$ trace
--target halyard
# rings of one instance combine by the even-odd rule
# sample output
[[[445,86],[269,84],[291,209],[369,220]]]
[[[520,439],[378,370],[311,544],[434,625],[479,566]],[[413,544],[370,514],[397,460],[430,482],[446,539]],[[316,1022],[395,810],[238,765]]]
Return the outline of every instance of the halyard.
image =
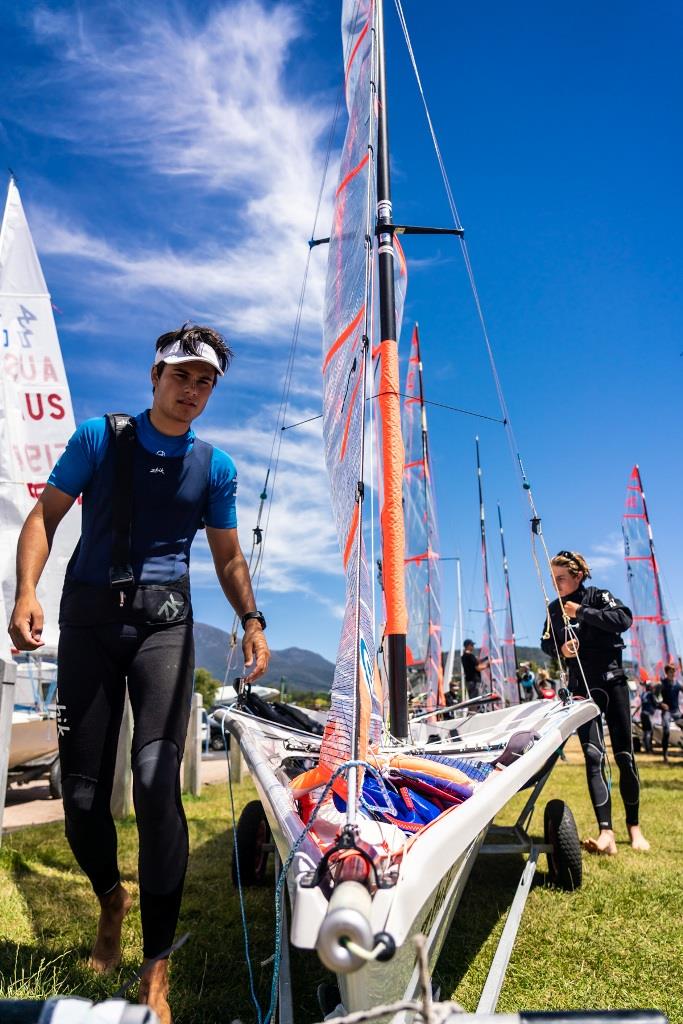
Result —
[[[654,847],[649,855],[635,854],[626,844],[618,793],[613,794],[620,855],[610,860],[584,856],[584,885],[575,894],[558,891],[544,885],[542,857],[500,999],[499,1012],[523,1009],[656,1007],[667,1013],[673,1024],[683,1023],[683,1000],[678,967],[683,946],[683,888],[681,884],[683,757],[676,750],[668,767],[657,759],[640,757],[644,830]],[[96,924],[96,907],[86,880],[75,865],[59,822],[4,835],[0,854],[0,998],[42,998],[60,992],[100,999],[112,994],[139,966],[141,943],[139,915],[135,907],[124,924],[124,963],[115,977],[104,981],[91,974],[86,960]],[[238,898],[229,879],[232,845],[227,785],[205,786],[200,799],[185,799],[191,839],[191,854],[179,933],[192,932],[189,942],[173,957],[171,1002],[177,1024],[228,1024],[238,1017],[246,1024],[256,1019],[250,999]],[[473,1011],[521,871],[521,858],[480,858],[473,871],[435,973],[442,999],[451,996]],[[251,955],[258,995],[264,1010],[268,1007],[273,949],[273,896],[271,887],[245,891]],[[561,797],[573,808],[582,837],[595,831],[581,760],[571,756],[569,764],[558,764],[545,790],[544,798]],[[329,978],[314,954],[293,953],[296,1024],[320,1020],[315,994],[317,984]],[[119,825],[119,849],[124,882],[136,897],[137,834],[133,818]],[[256,794],[249,780],[235,788],[236,815]],[[536,835],[542,832],[542,802],[530,830]],[[507,809],[505,820],[512,821],[521,797]]]

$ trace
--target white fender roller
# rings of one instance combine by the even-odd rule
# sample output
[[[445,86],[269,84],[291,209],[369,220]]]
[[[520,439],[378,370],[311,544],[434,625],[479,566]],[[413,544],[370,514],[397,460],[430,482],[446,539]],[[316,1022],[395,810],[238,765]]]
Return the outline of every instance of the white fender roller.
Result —
[[[329,901],[328,909],[320,928],[316,944],[316,950],[323,964],[334,973],[351,973],[360,969],[366,963],[362,958],[348,950],[341,940],[350,940],[370,952],[374,947],[374,937],[370,922],[372,900],[369,892],[361,883],[349,880],[342,882],[335,887]]]

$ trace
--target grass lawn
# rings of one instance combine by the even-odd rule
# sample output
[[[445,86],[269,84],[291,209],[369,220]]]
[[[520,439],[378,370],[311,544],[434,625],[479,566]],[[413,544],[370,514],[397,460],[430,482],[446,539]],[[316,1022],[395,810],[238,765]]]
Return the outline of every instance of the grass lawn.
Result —
[[[650,855],[637,855],[626,845],[618,796],[615,801],[620,856],[609,860],[584,857],[584,886],[573,895],[545,887],[541,869],[529,899],[498,1010],[576,1008],[655,1007],[667,1013],[674,1024],[683,1024],[683,998],[680,971],[683,947],[683,889],[681,882],[683,839],[683,758],[676,752],[672,766],[641,757],[644,829],[654,847]],[[59,823],[21,830],[4,837],[0,853],[0,997],[42,998],[59,991],[99,999],[111,995],[139,964],[141,944],[139,915],[134,908],[124,925],[124,962],[118,976],[106,982],[92,975],[85,963],[96,925],[96,908],[86,880],[76,868]],[[227,786],[205,786],[201,799],[185,799],[191,837],[191,856],[179,932],[192,931],[191,940],[173,957],[172,1000],[176,1024],[230,1024],[237,1016],[247,1024],[256,1019],[249,997],[238,901],[230,881],[231,834]],[[475,866],[435,973],[443,998],[452,995],[469,1010],[474,1009],[522,867],[520,858],[484,858]],[[267,1008],[273,946],[272,888],[246,892],[252,958],[261,1004]],[[595,831],[581,764],[559,764],[543,796],[565,798],[574,811],[581,836]],[[298,1024],[319,1020],[314,989],[328,976],[315,956],[292,951]],[[133,819],[120,824],[120,858],[124,883],[136,894],[137,837]],[[237,811],[256,795],[249,780],[236,788]],[[543,828],[540,814],[533,820],[536,831]],[[505,820],[514,818],[511,804]]]

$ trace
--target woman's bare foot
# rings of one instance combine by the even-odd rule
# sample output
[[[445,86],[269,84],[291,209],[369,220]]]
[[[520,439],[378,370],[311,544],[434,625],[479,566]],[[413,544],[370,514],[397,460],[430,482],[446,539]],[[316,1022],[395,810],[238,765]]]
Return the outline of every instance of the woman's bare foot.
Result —
[[[172,1017],[168,1001],[169,984],[168,977],[168,959],[164,959],[153,962],[148,968],[149,960],[144,960],[138,994],[138,1003],[149,1006],[156,1014],[161,1024],[172,1024]]]
[[[582,844],[583,848],[588,852],[601,855],[614,856],[618,851],[613,830],[609,829],[601,829],[597,839],[589,838],[585,839]]]
[[[650,850],[650,844],[645,838],[639,825],[634,825],[632,826],[627,826],[629,834],[631,847],[635,850],[641,852],[646,852]]]
[[[119,882],[114,890],[99,898],[101,909],[96,939],[91,954],[90,965],[97,973],[108,974],[115,970],[121,959],[121,933],[123,921],[132,904],[132,898]]]

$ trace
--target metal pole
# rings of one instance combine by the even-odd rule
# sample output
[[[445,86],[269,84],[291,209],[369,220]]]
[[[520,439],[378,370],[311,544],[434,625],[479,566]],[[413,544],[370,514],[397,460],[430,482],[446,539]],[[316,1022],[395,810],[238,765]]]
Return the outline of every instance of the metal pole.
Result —
[[[4,814],[11,739],[12,718],[17,668],[16,663],[0,658],[0,842],[2,833],[1,827]]]
[[[394,277],[393,215],[391,197],[384,28],[383,0],[377,0],[376,13],[378,117],[377,196],[378,273],[380,310],[380,338],[383,348],[397,346]],[[406,738],[408,734],[408,717],[406,639],[406,633],[391,633],[387,635],[390,715],[392,734],[398,738]],[[397,406],[401,402],[397,393],[395,399]],[[385,492],[385,503],[389,497]],[[384,561],[386,573],[386,552]]]
[[[466,690],[464,668],[462,661],[462,651],[464,639],[463,608],[461,578],[461,562],[458,558],[456,563],[457,579],[458,613],[459,638],[460,664],[461,694],[461,698],[464,702],[466,698]]]
[[[114,782],[110,804],[112,816],[116,819],[124,819],[130,815],[133,807],[132,788],[131,752],[133,728],[132,711],[128,696],[126,696],[118,742],[115,766]]]
[[[510,622],[514,658],[515,670],[517,673],[518,665],[518,661],[511,597],[509,573],[509,567],[506,553],[501,506],[498,502],[498,516],[500,532],[503,565],[505,592],[506,596],[507,610]],[[519,700],[522,697],[517,676],[516,682]]]
[[[201,693],[195,692],[192,697],[192,702],[187,735],[185,744],[183,768],[183,792],[199,797],[201,793],[201,736],[203,697]]]

